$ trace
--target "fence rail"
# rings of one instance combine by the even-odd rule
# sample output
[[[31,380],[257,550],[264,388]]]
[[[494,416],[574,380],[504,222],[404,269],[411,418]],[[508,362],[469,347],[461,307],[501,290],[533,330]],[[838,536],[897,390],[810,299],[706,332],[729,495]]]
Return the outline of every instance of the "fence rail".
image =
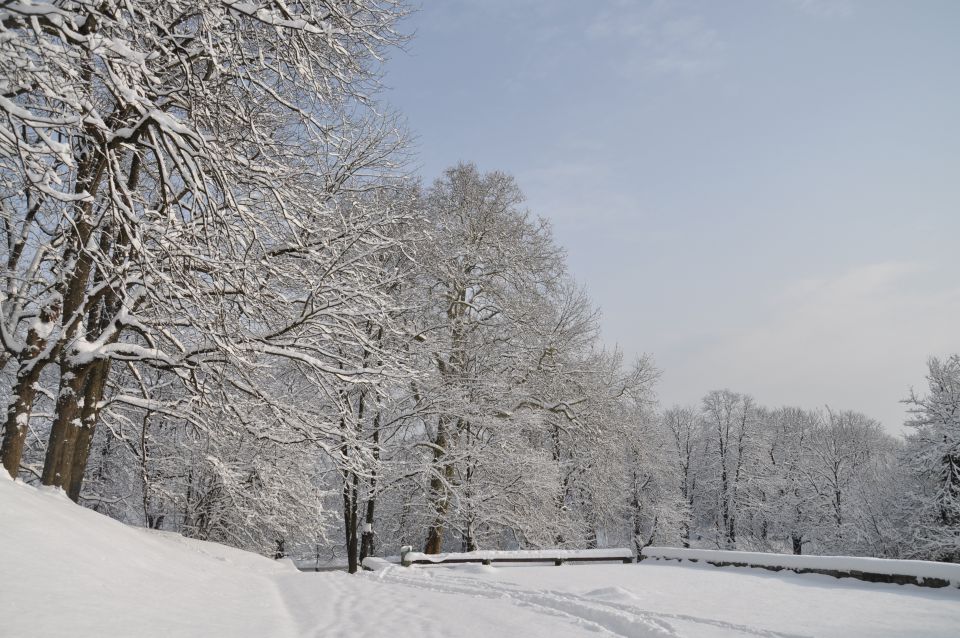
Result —
[[[633,562],[633,553],[628,549],[617,548],[613,549],[566,550],[559,549],[503,551],[497,550],[483,550],[471,552],[436,554],[426,554],[413,551],[409,546],[401,549],[401,564],[405,566],[474,563],[489,565],[500,563],[539,563],[550,562],[558,566],[566,563],[589,562],[616,562],[628,564]]]

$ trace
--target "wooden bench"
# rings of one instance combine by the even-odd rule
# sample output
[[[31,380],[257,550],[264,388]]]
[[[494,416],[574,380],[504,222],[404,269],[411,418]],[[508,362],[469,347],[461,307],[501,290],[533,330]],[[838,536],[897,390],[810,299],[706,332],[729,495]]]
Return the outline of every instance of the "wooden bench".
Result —
[[[631,550],[622,548],[578,550],[548,549],[544,550],[517,550],[513,551],[491,550],[480,550],[472,552],[433,554],[426,554],[412,551],[412,547],[406,546],[401,549],[401,564],[404,566],[478,563],[484,565],[522,563],[538,563],[551,562],[557,566],[567,563],[605,562],[632,563],[634,559]]]

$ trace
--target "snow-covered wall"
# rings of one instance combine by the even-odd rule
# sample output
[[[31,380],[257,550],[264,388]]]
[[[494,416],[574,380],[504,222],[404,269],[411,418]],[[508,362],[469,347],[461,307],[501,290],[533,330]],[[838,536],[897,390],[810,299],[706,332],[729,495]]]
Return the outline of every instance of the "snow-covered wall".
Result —
[[[801,573],[807,572],[822,573],[839,577],[848,577],[877,582],[913,583],[919,585],[939,587],[950,585],[960,588],[960,564],[927,561],[882,559],[865,557],[801,555],[656,547],[647,547],[642,550],[641,559],[702,561],[717,566],[742,566],[757,567],[774,570],[788,570]]]

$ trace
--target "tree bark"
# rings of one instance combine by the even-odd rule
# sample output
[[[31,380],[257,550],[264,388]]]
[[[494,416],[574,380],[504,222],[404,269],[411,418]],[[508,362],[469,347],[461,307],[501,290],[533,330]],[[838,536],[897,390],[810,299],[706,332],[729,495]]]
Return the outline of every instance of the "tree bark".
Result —
[[[111,360],[102,358],[94,363],[88,377],[84,394],[84,402],[81,410],[80,425],[71,461],[70,478],[65,488],[69,497],[76,503],[79,499],[83,480],[89,457],[92,442],[100,412],[100,407],[111,365]]]
[[[78,397],[84,392],[87,374],[90,369],[89,365],[75,366],[65,361],[61,365],[61,377],[60,390],[56,404],[54,421],[52,426],[41,479],[43,485],[65,488],[69,486],[69,482],[72,477],[72,464],[80,426],[80,409]]]
[[[45,366],[51,359],[49,355],[42,359],[37,358],[47,345],[47,339],[39,334],[35,328],[28,330],[24,360],[19,367],[13,389],[11,403],[8,409],[3,431],[3,440],[0,446],[0,458],[4,467],[14,479],[18,474],[26,437],[29,427],[29,421],[37,390],[36,385]],[[41,311],[39,318],[45,324],[51,324],[59,320],[60,304],[52,304]]]
[[[12,478],[16,478],[18,474],[26,437],[29,427],[29,420],[36,392],[35,386],[39,377],[40,365],[21,366],[13,390],[13,398],[7,412],[7,416],[4,426],[3,440],[0,446],[0,456],[3,466]]]

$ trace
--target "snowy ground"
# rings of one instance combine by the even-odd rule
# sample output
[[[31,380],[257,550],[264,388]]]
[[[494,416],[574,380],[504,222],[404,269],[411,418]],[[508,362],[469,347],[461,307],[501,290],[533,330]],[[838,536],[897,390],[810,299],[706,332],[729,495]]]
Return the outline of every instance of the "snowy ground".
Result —
[[[64,496],[0,478],[0,636],[288,636],[441,637],[692,636],[956,636],[960,627],[960,590],[874,584],[815,575],[799,575],[747,569],[668,564],[519,567],[395,568],[354,576],[341,573],[299,573],[288,563],[279,563],[222,546],[128,527],[72,504]]]

